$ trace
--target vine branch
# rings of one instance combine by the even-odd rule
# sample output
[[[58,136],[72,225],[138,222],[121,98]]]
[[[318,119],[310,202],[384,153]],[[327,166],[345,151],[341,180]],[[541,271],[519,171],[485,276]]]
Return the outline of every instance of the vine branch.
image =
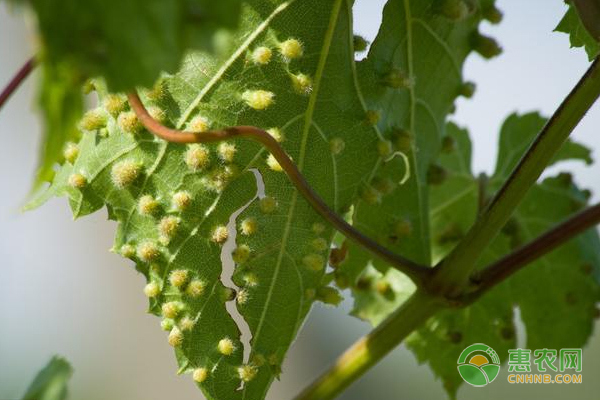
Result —
[[[484,210],[463,239],[440,265],[427,288],[430,292],[439,294],[450,298],[459,296],[466,286],[480,256],[506,223],[527,192],[534,184],[575,127],[600,95],[600,59],[597,58],[562,103],[535,139],[504,184]]]
[[[477,287],[475,291],[466,296],[465,300],[469,304],[494,287],[525,267],[531,262],[541,257],[578,235],[600,223],[600,203],[583,210],[576,214],[525,245],[490,265],[481,271],[473,280]]]
[[[312,188],[295,164],[275,139],[265,131],[253,126],[238,126],[203,132],[196,132],[182,131],[166,127],[152,117],[145,108],[137,93],[129,93],[128,98],[132,108],[143,125],[152,133],[164,140],[177,143],[203,143],[218,142],[238,138],[244,138],[257,142],[267,148],[278,162],[296,188],[315,210],[319,214],[340,232],[409,277],[419,286],[423,285],[425,281],[431,274],[431,269],[394,253],[358,231],[332,210]]]
[[[492,287],[498,284],[528,264],[532,259],[542,256],[600,221],[600,205],[593,206],[544,234],[527,245],[486,268],[479,279],[479,287],[468,297],[467,291],[471,273],[479,257],[508,219],[527,191],[535,182],[555,153],[600,94],[600,63],[597,58],[536,138],[501,190],[483,212],[464,240],[457,246],[449,258],[443,261],[441,266],[436,268],[428,286],[421,288],[406,302],[370,333],[360,339],[340,356],[335,364],[302,392],[295,400],[330,400],[340,393],[404,340],[406,336],[421,326],[432,316],[444,308],[467,306]]]
[[[36,63],[35,57],[31,57],[19,70],[0,94],[0,109],[2,109],[4,105],[11,96],[22,83],[34,68]]]

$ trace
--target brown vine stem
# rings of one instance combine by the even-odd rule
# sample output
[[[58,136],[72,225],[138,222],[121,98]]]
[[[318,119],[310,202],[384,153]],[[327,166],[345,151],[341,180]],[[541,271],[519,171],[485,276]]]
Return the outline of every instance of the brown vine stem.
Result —
[[[586,209],[571,217],[525,245],[490,265],[480,272],[475,278],[476,289],[472,293],[467,295],[464,299],[467,304],[472,303],[492,288],[505,280],[526,266],[531,262],[541,257],[578,235],[600,223],[600,203]]]
[[[294,163],[275,139],[265,131],[253,126],[238,126],[203,132],[194,132],[182,131],[166,127],[154,119],[145,108],[137,93],[129,93],[128,98],[132,108],[141,122],[150,132],[167,141],[178,143],[203,143],[218,142],[238,138],[245,138],[259,143],[269,150],[278,162],[296,188],[316,211],[318,213],[344,235],[408,276],[420,287],[430,275],[432,269],[414,262],[392,252],[356,230],[328,206],[312,188]]]
[[[0,94],[0,109],[2,109],[4,105],[11,96],[22,83],[34,68],[36,63],[35,58],[36,57],[32,57],[24,64]]]

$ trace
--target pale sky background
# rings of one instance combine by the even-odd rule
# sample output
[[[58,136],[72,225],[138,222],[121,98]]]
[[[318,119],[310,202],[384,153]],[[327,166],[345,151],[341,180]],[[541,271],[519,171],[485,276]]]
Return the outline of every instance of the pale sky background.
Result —
[[[127,261],[107,251],[112,245],[115,223],[106,221],[105,210],[73,223],[65,199],[54,199],[39,210],[24,214],[18,211],[28,191],[35,168],[40,132],[39,119],[33,111],[35,75],[27,81],[0,113],[0,181],[4,189],[0,198],[0,253],[3,288],[0,292],[0,400],[18,399],[40,367],[55,353],[65,355],[75,367],[70,398],[92,400],[116,399],[147,400],[172,399],[190,400],[203,398],[188,376],[176,377],[176,362],[156,317],[146,314],[147,301],[142,294],[143,280]],[[589,65],[582,50],[570,50],[566,35],[551,32],[565,11],[562,0],[502,0],[497,3],[505,13],[505,21],[499,26],[484,25],[483,30],[497,38],[505,49],[501,57],[488,62],[475,55],[467,60],[464,76],[478,83],[478,88],[473,100],[459,102],[454,120],[470,129],[474,142],[474,171],[492,171],[495,159],[498,127],[508,113],[538,110],[549,116]],[[315,307],[288,356],[281,382],[276,383],[269,396],[270,400],[290,399],[351,343],[370,329],[368,325],[344,314],[349,308],[347,301],[341,309]],[[418,366],[411,353],[402,348],[396,350],[341,397],[346,400],[431,399],[445,399],[440,381],[436,381],[427,366]],[[506,369],[493,384],[481,389],[463,386],[458,394],[461,399],[527,399],[531,397],[549,399],[595,399],[600,389],[600,338],[596,333],[586,354],[584,366],[584,383],[580,385],[512,386],[506,383]],[[0,87],[4,84],[33,52],[22,16],[7,13],[6,2],[0,4]],[[356,0],[356,32],[371,38],[377,33],[383,0]],[[596,105],[574,133],[576,139],[594,148],[595,159],[600,159],[600,106]],[[595,199],[600,199],[600,181],[597,164],[590,168],[577,163],[568,163],[557,168],[573,170],[577,183],[593,189]]]

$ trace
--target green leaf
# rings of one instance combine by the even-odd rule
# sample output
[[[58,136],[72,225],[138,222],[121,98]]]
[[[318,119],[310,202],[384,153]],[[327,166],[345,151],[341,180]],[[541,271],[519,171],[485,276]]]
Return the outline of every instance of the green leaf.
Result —
[[[64,359],[55,355],[50,361],[37,375],[22,398],[22,400],[63,400],[67,398],[67,384],[72,374],[72,369],[69,363]]]
[[[77,124],[83,110],[83,99],[79,83],[78,76],[68,64],[63,62],[56,64],[42,64],[43,74],[39,97],[39,104],[43,114],[44,132],[40,153],[39,167],[33,188],[36,192],[44,182],[51,181],[55,173],[54,168],[56,164],[63,161],[63,151],[65,144],[69,141],[77,141],[80,135]]]
[[[123,97],[107,94],[98,82],[101,108],[91,111],[107,124],[86,131],[78,145],[78,158],[61,166],[48,195],[67,195],[76,218],[107,206],[109,217],[119,222],[114,250],[135,260],[137,269],[149,280],[144,292],[151,296],[150,312],[165,316],[162,326],[170,331],[169,340],[175,350],[181,373],[192,373],[208,399],[263,399],[272,380],[279,375],[284,356],[315,299],[336,300],[323,271],[333,232],[301,196],[259,145],[243,140],[199,146],[168,144],[141,130],[131,112],[123,108]],[[219,53],[196,52],[187,56],[179,73],[163,77],[153,90],[144,92],[142,97],[151,112],[166,123],[183,129],[215,128],[238,125],[255,125],[266,129],[277,128],[284,139],[282,144],[311,184],[332,208],[341,214],[353,206],[362,181],[366,181],[377,159],[377,131],[367,123],[367,113],[358,87],[354,63],[351,2],[342,0],[280,1],[255,0],[244,4],[240,30],[220,35]],[[239,312],[251,331],[250,348],[244,348],[239,329],[231,315]],[[253,168],[260,172],[267,197],[259,200]],[[224,228],[242,206],[234,228],[227,236]],[[237,262],[233,274],[221,267],[231,257]],[[265,47],[273,54],[266,58]]]
[[[426,1],[390,0],[385,6],[382,25],[366,59],[359,64],[360,81],[368,108],[380,112],[381,117],[377,125],[381,140],[392,143],[390,154],[403,153],[408,160],[410,177],[405,183],[400,184],[407,171],[403,157],[398,155],[387,161],[389,155],[384,151],[363,190],[366,195],[354,208],[353,223],[355,227],[391,250],[422,264],[431,264],[432,259],[428,181],[445,179],[445,171],[436,164],[437,155],[441,150],[445,135],[445,119],[452,110],[454,102],[463,89],[462,65],[473,49],[473,39],[478,36],[477,29],[483,11],[493,7],[493,1],[478,1],[476,9],[464,9],[464,15],[458,16],[448,12],[439,1],[430,0]],[[387,275],[387,266],[358,247],[350,245],[347,259],[336,273],[346,281],[355,284],[362,270],[370,263]],[[365,315],[359,309],[354,314]]]
[[[160,0],[110,1],[91,0],[83,2],[76,0],[63,0],[58,8],[56,3],[43,0],[29,0],[35,11],[47,61],[54,64],[65,62],[82,76],[87,77],[103,76],[112,90],[128,90],[136,86],[150,86],[162,71],[175,71],[179,66],[185,51],[190,48],[207,48],[211,46],[216,32],[223,27],[231,28],[237,26],[241,0],[225,0],[217,2],[209,0],[182,0],[164,1]]]
[[[578,14],[576,8],[572,5],[570,5],[568,10],[555,29],[555,31],[562,32],[568,34],[569,36],[571,47],[584,47],[590,61],[594,59],[600,52],[600,45],[598,41],[593,38],[583,24]]]
[[[498,157],[499,161],[494,172],[494,179],[501,181],[507,179],[510,173],[517,164],[522,156],[546,123],[546,119],[536,112],[532,112],[524,115],[513,114],[508,117],[503,124],[500,134],[499,151]],[[566,160],[580,160],[589,165],[593,162],[590,149],[569,139],[558,152],[550,165]]]
[[[463,382],[456,370],[456,361],[461,351],[468,345],[479,342],[489,345],[504,359],[508,348],[514,348],[516,341],[513,320],[513,306],[518,307],[525,327],[528,349],[583,347],[592,333],[595,306],[600,294],[600,242],[596,230],[590,230],[538,260],[491,291],[474,304],[464,309],[444,311],[429,320],[426,326],[409,337],[406,344],[416,355],[419,361],[428,363],[452,397]],[[585,192],[579,190],[571,181],[569,174],[561,174],[555,178],[549,178],[534,186],[503,231],[484,254],[479,266],[488,265],[513,249],[533,239],[584,206],[587,200]],[[464,190],[472,186],[471,194],[459,196],[452,176],[462,176],[468,181],[470,173],[470,146],[466,132],[450,124],[448,130],[457,143],[455,153],[441,155],[439,163],[449,170],[450,179],[431,193],[432,231],[443,232],[445,226],[456,226],[461,228],[458,233],[466,231],[465,221],[473,222],[477,215],[479,199],[476,195],[476,179],[471,177],[471,184],[463,183]],[[537,114],[531,113],[520,116],[514,114],[508,117],[501,130],[499,155],[495,173],[486,184],[489,195],[498,190],[545,120]],[[434,251],[442,258],[458,241],[433,241]],[[578,152],[571,152],[575,143],[567,143],[557,158],[565,160],[578,157]]]

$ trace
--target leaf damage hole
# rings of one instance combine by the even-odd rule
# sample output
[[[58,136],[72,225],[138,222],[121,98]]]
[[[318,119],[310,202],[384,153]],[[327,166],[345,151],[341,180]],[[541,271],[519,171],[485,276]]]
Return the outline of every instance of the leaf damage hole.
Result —
[[[227,287],[234,288],[239,294],[240,288],[232,281],[235,265],[232,256],[233,251],[236,247],[237,229],[236,230],[238,216],[253,202],[257,199],[265,197],[264,182],[262,177],[257,169],[249,169],[255,175],[257,191],[254,197],[241,207],[233,212],[230,217],[226,226],[228,233],[228,238],[224,243],[222,248],[220,257],[222,264],[222,270],[220,278],[221,282]],[[226,309],[236,323],[241,333],[240,339],[243,349],[243,363],[248,364],[251,350],[251,341],[252,335],[248,324],[237,308],[235,301],[230,301],[226,303]],[[237,390],[242,390],[245,383],[242,379]]]

